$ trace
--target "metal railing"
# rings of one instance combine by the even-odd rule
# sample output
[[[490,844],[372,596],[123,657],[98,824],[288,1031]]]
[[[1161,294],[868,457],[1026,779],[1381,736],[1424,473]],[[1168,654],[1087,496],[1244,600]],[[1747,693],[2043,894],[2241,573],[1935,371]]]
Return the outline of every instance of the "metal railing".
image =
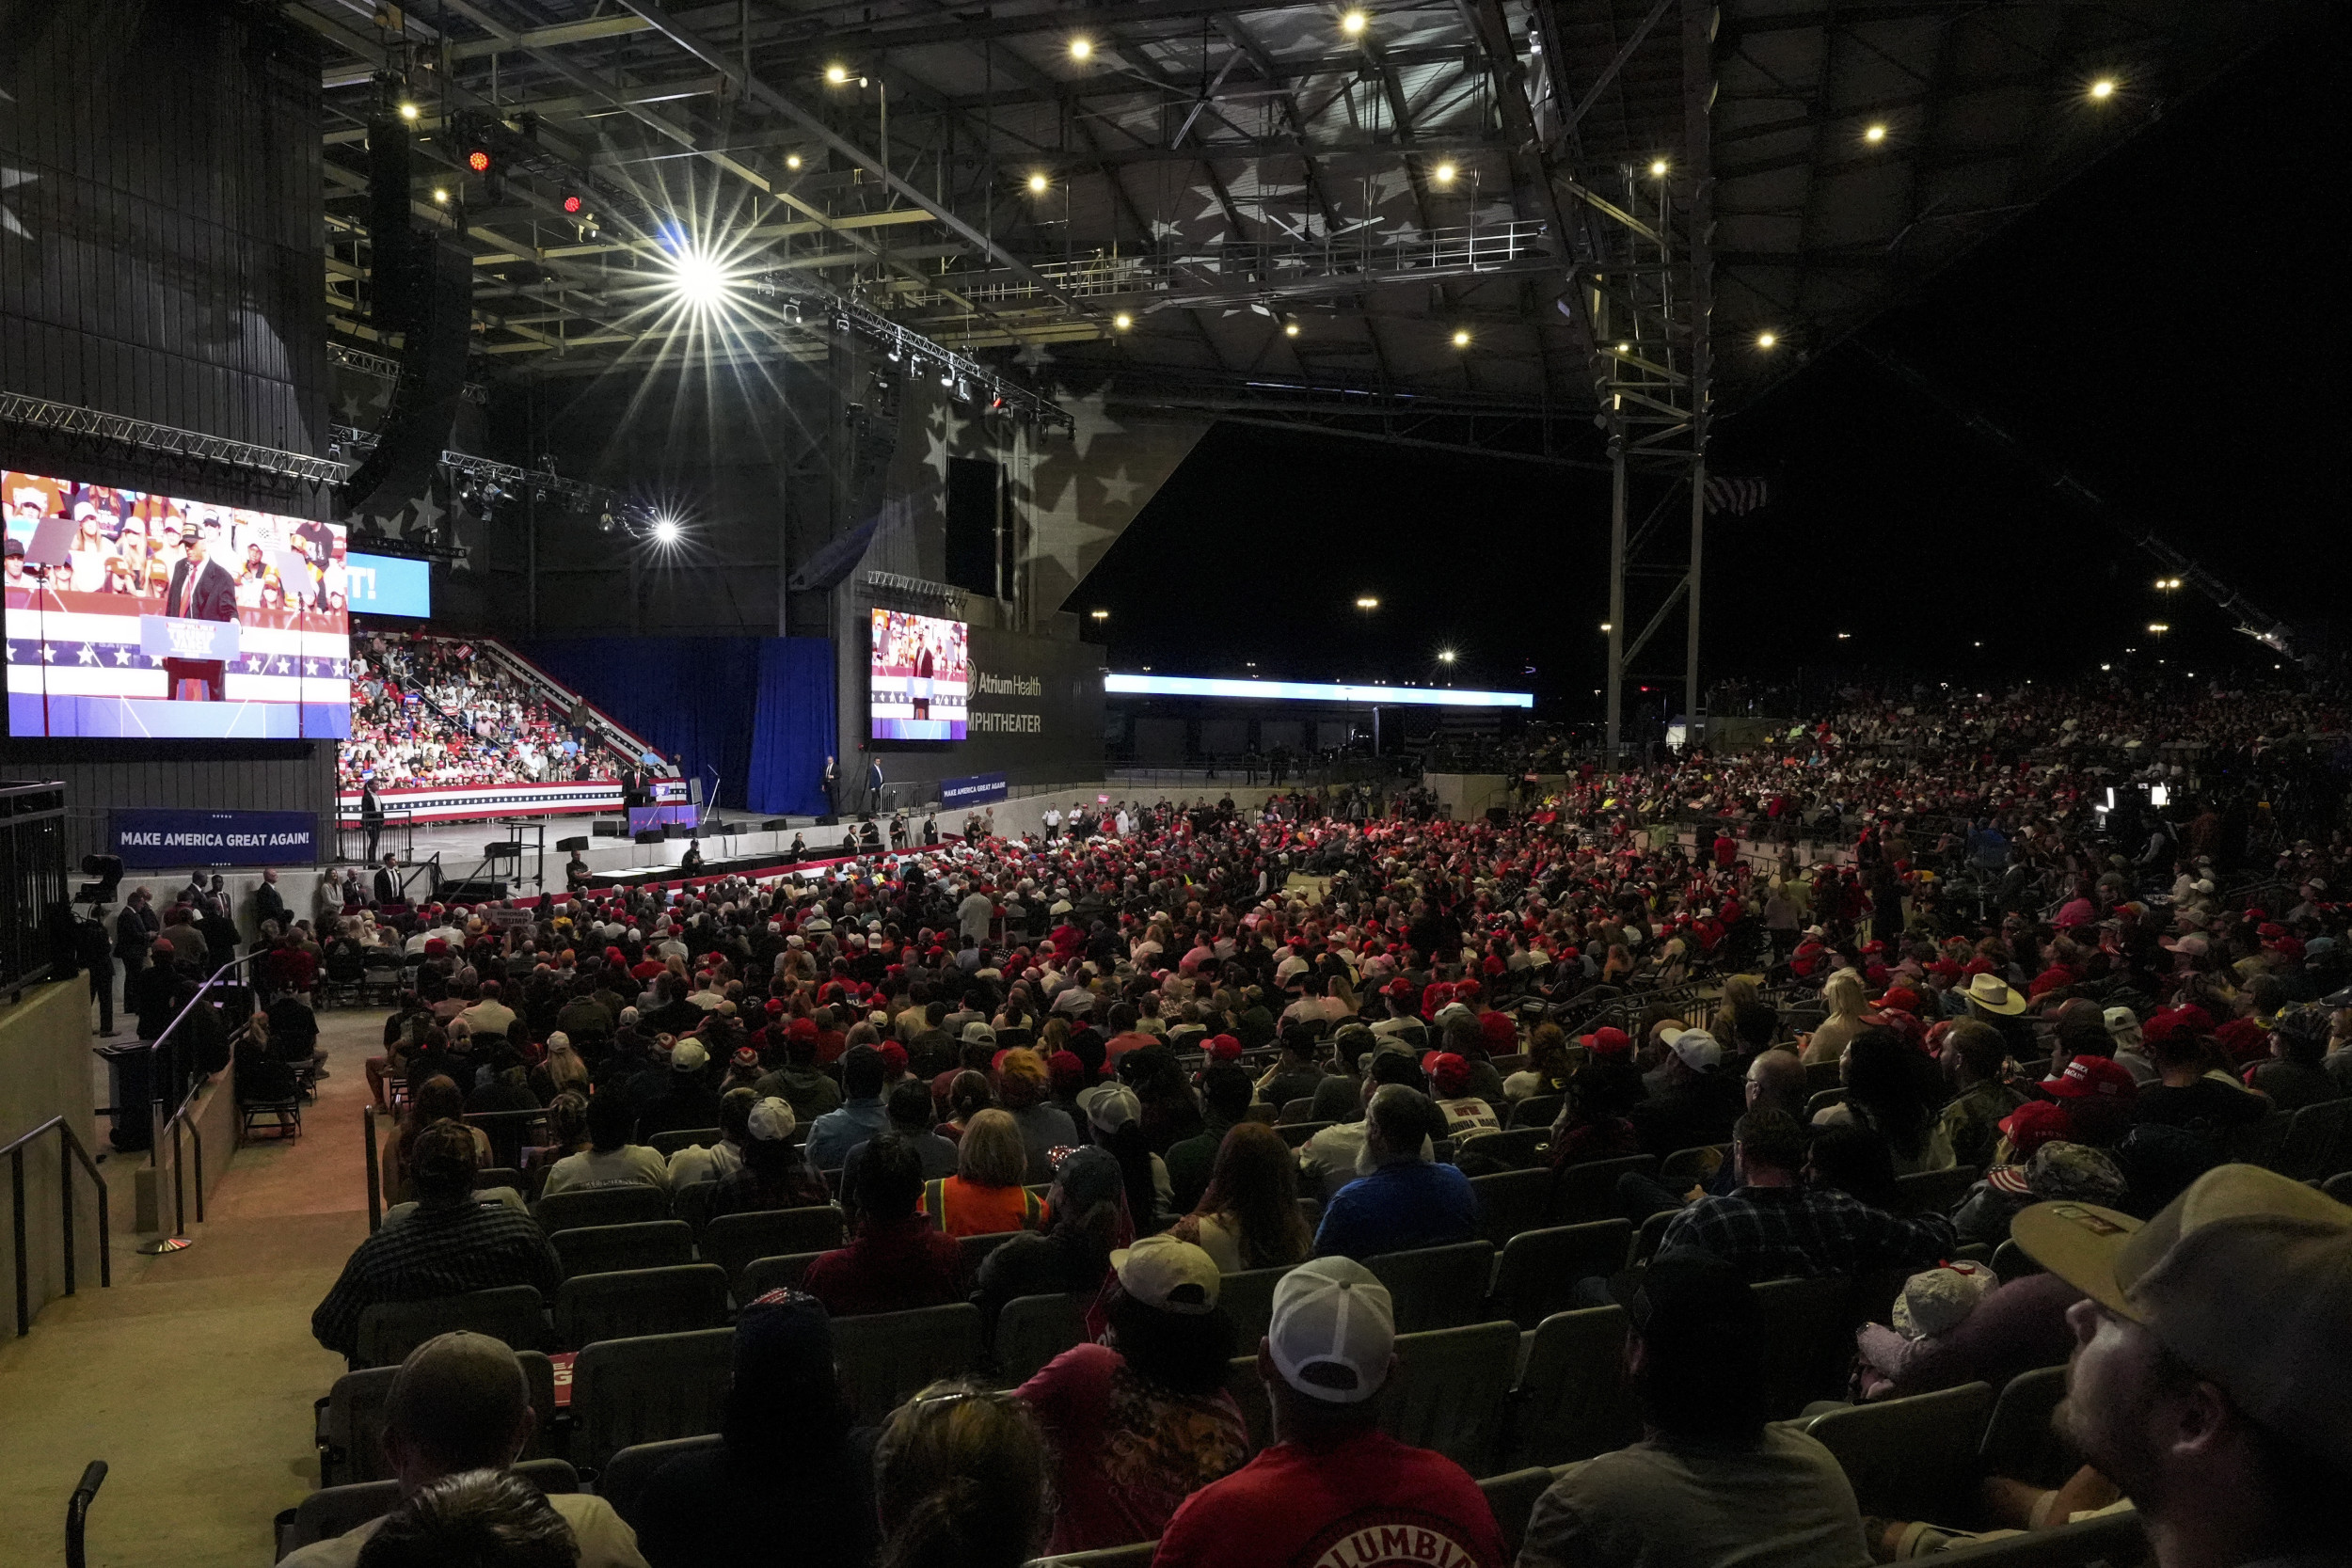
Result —
[[[55,1117],[14,1140],[0,1152],[8,1158],[12,1183],[12,1224],[17,1335],[21,1338],[29,1334],[31,1320],[25,1154],[30,1144],[54,1129],[60,1140],[59,1176],[62,1216],[62,1261],[65,1296],[77,1293],[74,1187],[72,1164],[63,1157],[68,1150],[88,1174],[98,1195],[98,1240],[102,1288],[111,1287],[109,1197],[106,1182],[62,1117]]]
[[[0,783],[0,898],[5,898],[5,918],[0,918],[0,990],[18,990],[43,978],[51,970],[49,911],[68,899],[65,839],[65,786],[56,783]]]
[[[225,976],[257,962],[263,955],[252,952],[223,963],[198,986],[196,992],[149,1045],[148,1074],[151,1122],[150,1166],[159,1168],[165,1136],[167,1132],[172,1144],[173,1227],[161,1243],[142,1243],[157,1252],[178,1251],[186,1245],[186,1161],[183,1156],[183,1137],[193,1153],[196,1193],[196,1219],[200,1225],[205,1219],[202,1135],[192,1114],[198,1096],[214,1075],[210,1072],[194,1073],[180,1093],[176,1106],[167,1112],[167,1073],[171,1059],[166,1048],[178,1049],[174,1035]],[[232,1062],[235,1038],[245,1026],[242,1019],[230,1033]],[[119,1116],[128,1108],[115,1108]]]

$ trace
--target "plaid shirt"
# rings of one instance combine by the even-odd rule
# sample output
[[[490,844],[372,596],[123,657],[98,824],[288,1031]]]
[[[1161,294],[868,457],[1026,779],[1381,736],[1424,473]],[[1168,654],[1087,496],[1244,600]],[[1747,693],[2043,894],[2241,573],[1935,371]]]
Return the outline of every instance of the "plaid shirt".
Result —
[[[1661,1241],[1661,1252],[1679,1246],[1701,1248],[1733,1262],[1750,1281],[1853,1275],[1885,1266],[1928,1267],[1951,1255],[1957,1244],[1952,1223],[1940,1213],[1903,1218],[1868,1206],[1836,1189],[1742,1186],[1729,1196],[1701,1198],[1671,1220]]]
[[[378,1302],[408,1302],[529,1283],[552,1299],[563,1277],[559,1259],[536,1221],[504,1204],[469,1202],[451,1209],[421,1208],[365,1239],[348,1259],[340,1277],[313,1313],[312,1331],[321,1345],[348,1356],[357,1355],[358,1323],[366,1307]]]

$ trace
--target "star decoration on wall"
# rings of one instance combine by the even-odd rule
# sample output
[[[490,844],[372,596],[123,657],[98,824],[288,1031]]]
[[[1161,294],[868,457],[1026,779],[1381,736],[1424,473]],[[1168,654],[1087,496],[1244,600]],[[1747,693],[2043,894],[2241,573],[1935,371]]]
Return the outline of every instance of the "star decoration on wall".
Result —
[[[0,231],[29,241],[33,236],[22,224],[11,206],[0,200]],[[8,166],[0,166],[0,193],[32,182],[40,177],[30,171]]]

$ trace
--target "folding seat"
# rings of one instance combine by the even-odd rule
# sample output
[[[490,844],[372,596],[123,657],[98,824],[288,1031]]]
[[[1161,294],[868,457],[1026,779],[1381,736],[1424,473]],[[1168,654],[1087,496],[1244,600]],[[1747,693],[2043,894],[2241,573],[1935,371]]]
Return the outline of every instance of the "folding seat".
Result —
[[[687,1332],[723,1326],[726,1321],[727,1283],[723,1273],[711,1264],[691,1264],[572,1275],[561,1287],[552,1313],[555,1340],[575,1351],[597,1340]]]

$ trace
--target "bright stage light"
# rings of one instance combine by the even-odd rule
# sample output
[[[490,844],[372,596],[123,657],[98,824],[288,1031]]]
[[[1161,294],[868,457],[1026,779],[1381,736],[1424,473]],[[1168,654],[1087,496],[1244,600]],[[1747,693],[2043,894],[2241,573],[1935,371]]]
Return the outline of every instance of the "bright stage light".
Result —
[[[1028,176],[1026,183],[1030,192],[1034,194],[1042,194],[1048,190],[1050,182],[1044,172],[1034,172]]]
[[[690,246],[680,249],[671,264],[671,280],[674,291],[682,301],[698,309],[711,308],[723,300],[730,291],[730,279],[719,262],[706,252]]]
[[[787,153],[785,161],[787,170],[798,171],[803,166],[803,158],[798,152]]]
[[[675,546],[681,539],[683,531],[679,522],[674,517],[664,515],[656,517],[651,526],[650,533],[653,540],[657,545],[667,546]]]
[[[415,122],[420,117],[420,110],[417,104],[410,103],[402,103],[398,108],[398,115],[404,120]]]
[[[1756,340],[1756,346],[1760,349],[1769,350],[1774,347],[1777,341],[1776,335],[1769,330],[1758,333]]]
[[[1365,14],[1359,10],[1350,10],[1343,15],[1341,21],[1341,26],[1343,33],[1351,38],[1359,36],[1364,31],[1367,22]]]
[[[1457,654],[1455,650],[1448,648],[1438,650],[1438,657],[1440,662],[1451,665],[1456,661]]]
[[[1069,45],[1069,53],[1074,60],[1084,61],[1090,57],[1093,46],[1089,39],[1082,35],[1071,39]]]
[[[1287,319],[1283,325],[1283,330],[1285,337],[1295,338],[1300,334],[1300,324],[1295,319]]]
[[[845,84],[849,79],[850,73],[845,66],[838,64],[828,65],[825,71],[825,79],[830,85],[838,86]]]
[[[2103,101],[2111,97],[2117,89],[2117,83],[2111,78],[2101,78],[2093,81],[2089,89],[2090,96],[2095,100]]]
[[[1434,180],[1439,184],[1449,184],[1454,180],[1457,171],[1454,164],[1449,161],[1438,163],[1432,171]]]
[[[450,199],[447,188],[436,187],[432,193],[433,199],[436,203],[446,204]]]
[[[1367,610],[1378,610],[1381,601],[1375,596],[1370,595],[1361,595],[1357,598],[1355,602],[1357,609]]]
[[[1130,329],[1133,325],[1133,317],[1129,312],[1121,311],[1116,314],[1113,319],[1113,325],[1117,330],[1123,331]]]
[[[476,148],[467,152],[466,163],[469,169],[478,174],[487,173],[492,166],[492,156],[486,149]]]
[[[1866,131],[1864,135],[1866,142],[1875,144],[1883,142],[1886,138],[1887,129],[1883,124],[1872,124]]]
[[[1669,171],[1669,166],[1666,160],[1662,158],[1653,160],[1649,166],[1649,172],[1654,177],[1664,177]]]
[[[1457,348],[1465,348],[1469,346],[1471,341],[1471,334],[1466,329],[1456,329],[1452,336],[1452,343]]]

